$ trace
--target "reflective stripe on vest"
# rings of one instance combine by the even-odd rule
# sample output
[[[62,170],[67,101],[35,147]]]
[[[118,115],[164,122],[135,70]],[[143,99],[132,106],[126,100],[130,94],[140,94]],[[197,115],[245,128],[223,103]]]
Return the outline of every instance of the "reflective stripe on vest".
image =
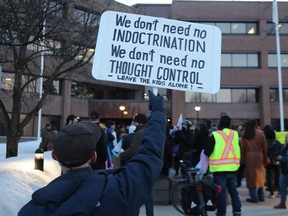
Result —
[[[238,145],[238,139],[235,140],[235,136],[237,136],[236,132],[232,130],[224,129],[224,131],[217,131],[213,132],[215,140],[215,146],[212,155],[210,155],[209,160],[210,171],[212,172],[219,171],[235,171],[239,168],[240,164],[240,147],[235,145]],[[235,150],[235,147],[239,149]],[[215,136],[217,134],[220,136]],[[226,131],[227,133],[223,132]]]

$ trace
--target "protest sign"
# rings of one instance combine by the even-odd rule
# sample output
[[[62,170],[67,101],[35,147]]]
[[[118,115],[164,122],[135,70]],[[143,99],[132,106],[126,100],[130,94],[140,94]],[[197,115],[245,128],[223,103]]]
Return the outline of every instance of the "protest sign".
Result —
[[[212,93],[218,92],[220,88],[221,41],[221,32],[217,27],[182,21],[173,20],[162,18],[125,13],[110,11],[106,11],[101,18],[94,59],[92,70],[92,74],[96,79],[110,81],[141,85],[178,90]]]

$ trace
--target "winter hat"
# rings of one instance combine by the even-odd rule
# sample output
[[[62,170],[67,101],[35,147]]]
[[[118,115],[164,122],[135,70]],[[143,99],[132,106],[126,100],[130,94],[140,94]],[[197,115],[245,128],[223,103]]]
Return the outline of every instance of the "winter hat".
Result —
[[[74,167],[82,165],[88,161],[91,157],[96,147],[96,143],[98,142],[101,133],[99,128],[96,124],[87,121],[83,121],[75,124],[69,125],[64,126],[62,130],[60,130],[56,139],[54,143],[53,150],[56,157],[60,164],[66,167]]]
[[[224,115],[220,118],[219,127],[220,128],[229,128],[230,127],[230,123],[231,119],[229,116],[225,115]]]
[[[191,121],[187,120],[183,120],[181,123],[181,124],[186,125],[190,127],[192,125]]]
[[[91,110],[90,116],[91,120],[94,120],[99,119],[99,113],[97,111],[93,110],[92,112]]]
[[[139,114],[135,116],[133,120],[135,122],[137,122],[141,124],[146,124],[148,121],[148,119],[146,115],[142,114]]]

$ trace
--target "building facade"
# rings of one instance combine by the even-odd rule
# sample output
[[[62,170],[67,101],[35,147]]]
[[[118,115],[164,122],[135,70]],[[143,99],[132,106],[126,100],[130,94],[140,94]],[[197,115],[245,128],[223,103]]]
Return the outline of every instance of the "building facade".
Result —
[[[194,124],[210,120],[217,123],[223,114],[227,114],[233,119],[232,123],[236,126],[243,123],[248,119],[254,118],[258,120],[260,125],[272,124],[276,130],[280,131],[280,122],[278,78],[276,47],[275,27],[272,21],[272,2],[254,1],[245,2],[233,1],[229,2],[223,1],[216,2],[206,1],[186,1],[174,0],[172,5],[139,5],[135,6],[141,14],[152,16],[218,26],[222,32],[221,71],[221,90],[215,95],[191,92],[177,91],[166,89],[159,89],[160,93],[165,96],[165,112],[171,125],[176,125],[180,114],[186,119],[191,120]],[[91,110],[97,110],[103,120],[112,119],[119,123],[130,124],[132,117],[138,113],[148,114],[147,87],[143,86],[118,83],[96,80],[91,75],[92,62],[85,67],[78,76],[60,80],[55,85],[55,93],[49,97],[42,109],[42,127],[52,120],[56,120],[58,129],[62,127],[68,115],[73,114],[82,119],[87,119]],[[285,130],[288,126],[288,41],[288,3],[278,2],[279,27],[281,51],[283,108],[285,121]],[[13,80],[3,67],[0,96],[5,97],[2,91],[8,91],[13,85]],[[37,130],[37,117],[24,129],[24,136],[36,136]],[[8,96],[4,101],[8,111],[11,106]],[[202,109],[195,111],[196,106]],[[124,106],[124,111],[118,108]]]

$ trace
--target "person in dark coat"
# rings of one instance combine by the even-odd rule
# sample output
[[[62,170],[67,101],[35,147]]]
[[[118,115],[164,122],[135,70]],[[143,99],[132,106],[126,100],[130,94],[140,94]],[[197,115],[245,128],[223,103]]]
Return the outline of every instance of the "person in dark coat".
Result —
[[[119,155],[121,162],[122,165],[125,165],[129,159],[133,157],[138,151],[142,143],[142,138],[144,130],[143,130],[148,120],[147,116],[144,114],[139,114],[135,116],[133,120],[133,125],[136,126],[135,133],[132,140],[130,147],[128,148],[123,152],[119,154]]]
[[[98,112],[94,110],[90,112],[90,121],[95,124],[99,126],[101,133],[101,135],[96,145],[96,149],[95,150],[98,156],[97,157],[96,162],[91,164],[92,169],[94,170],[105,169],[106,165],[106,161],[108,157],[107,145],[108,141],[107,140],[106,129],[105,125],[100,122],[100,116]]]
[[[52,124],[51,128],[46,137],[46,141],[44,142],[46,142],[47,150],[50,151],[53,149],[54,143],[57,137],[58,132],[55,126],[53,125]]]
[[[124,136],[122,140],[122,147],[124,151],[128,149],[130,147],[135,133],[136,127],[135,125],[130,125],[128,129],[128,135]]]
[[[159,95],[156,96],[149,90],[149,109],[151,110],[150,119],[143,132],[143,140],[138,153],[129,160],[124,169],[117,170],[110,173],[98,171],[93,171],[90,167],[90,161],[96,161],[96,156],[95,149],[96,141],[100,136],[100,130],[98,126],[90,122],[86,122],[65,126],[59,133],[54,145],[52,153],[53,158],[58,160],[64,174],[54,180],[46,186],[33,193],[32,198],[18,213],[19,216],[44,215],[63,215],[67,216],[72,215],[121,216],[135,216],[146,199],[158,178],[163,165],[163,159],[165,140],[165,131],[166,119],[164,113],[164,98]]]
[[[265,136],[267,143],[268,165],[265,167],[266,171],[266,181],[268,188],[267,188],[270,193],[268,196],[270,198],[274,198],[274,191],[279,189],[280,164],[279,161],[278,162],[276,158],[280,153],[282,148],[282,144],[278,141],[276,140],[276,136],[275,132],[271,126],[269,125],[265,125],[263,129],[263,132]]]
[[[191,161],[192,156],[192,152],[194,143],[194,132],[195,131],[191,130],[192,123],[188,120],[183,120],[181,124],[182,125],[182,129],[175,132],[174,137],[175,144],[179,145],[178,159],[179,157],[178,166],[176,163],[175,166],[176,168],[179,167],[180,160],[187,160]],[[181,168],[181,173],[182,175],[186,175],[183,168]],[[178,174],[178,170],[176,170],[177,175]]]
[[[201,124],[199,125],[199,129],[195,134],[195,139],[193,144],[192,157],[192,167],[194,167],[199,163],[200,159],[200,155],[202,150],[203,150],[207,143],[209,138],[209,132],[207,127],[205,124]]]
[[[46,139],[47,141],[47,136],[52,126],[51,124],[46,124],[44,128],[41,129],[41,141],[39,147],[40,148],[44,149],[43,150],[43,151],[47,151],[47,144]]]

